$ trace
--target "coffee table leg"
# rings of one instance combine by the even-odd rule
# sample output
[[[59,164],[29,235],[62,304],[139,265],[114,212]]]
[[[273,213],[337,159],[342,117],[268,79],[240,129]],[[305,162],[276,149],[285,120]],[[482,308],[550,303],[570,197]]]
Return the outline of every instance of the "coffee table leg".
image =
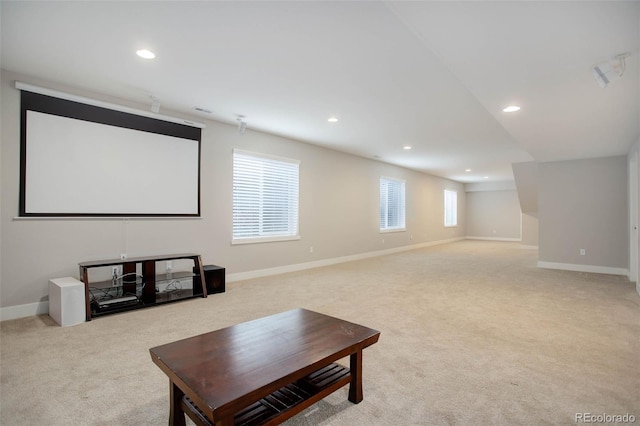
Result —
[[[362,375],[362,350],[357,351],[357,352],[350,355],[350,368],[351,380],[349,389],[349,393],[348,400],[356,404],[363,400]]]
[[[184,394],[174,383],[170,381],[170,407],[169,426],[185,426],[185,417],[182,408],[181,404]]]

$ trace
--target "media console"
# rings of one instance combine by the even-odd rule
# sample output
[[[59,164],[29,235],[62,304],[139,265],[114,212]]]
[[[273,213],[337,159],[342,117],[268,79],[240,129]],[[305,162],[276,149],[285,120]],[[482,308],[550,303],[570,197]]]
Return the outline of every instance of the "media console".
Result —
[[[174,301],[197,297],[207,297],[207,288],[205,274],[200,255],[194,254],[172,254],[155,256],[91,261],[79,263],[80,278],[85,286],[86,320],[90,321],[92,317],[146,307]],[[156,274],[156,263],[185,259],[193,261],[193,268],[188,271],[169,272],[162,274]],[[115,267],[121,268],[121,273],[116,276],[110,273],[111,279],[103,279],[107,275],[102,269],[102,279],[91,281],[89,275],[90,270],[96,268],[109,268],[109,272]]]

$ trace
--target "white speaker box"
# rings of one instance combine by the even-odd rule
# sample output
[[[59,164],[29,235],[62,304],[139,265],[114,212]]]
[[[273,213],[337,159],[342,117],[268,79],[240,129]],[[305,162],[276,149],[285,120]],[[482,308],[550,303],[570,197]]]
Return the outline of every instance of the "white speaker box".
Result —
[[[62,278],[52,279],[49,282],[49,315],[61,326],[69,326],[78,324],[84,322],[86,318],[85,291],[84,283],[72,277],[66,277]]]

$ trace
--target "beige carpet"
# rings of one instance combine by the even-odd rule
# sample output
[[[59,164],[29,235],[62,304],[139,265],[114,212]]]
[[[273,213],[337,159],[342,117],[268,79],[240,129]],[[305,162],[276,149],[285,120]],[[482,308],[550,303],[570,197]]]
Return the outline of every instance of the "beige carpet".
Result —
[[[73,327],[59,328],[47,315],[1,322],[0,424],[5,425],[167,425],[169,388],[166,376],[151,361],[148,349],[157,345],[297,307],[311,309],[380,330],[380,341],[364,351],[364,401],[356,406],[347,401],[346,387],[288,421],[286,425],[388,425],[503,424],[507,425],[574,424],[576,413],[620,415],[630,413],[640,422],[640,301],[633,284],[623,277],[536,269],[537,252],[512,243],[464,241],[455,243],[295,273],[228,284],[224,294],[105,317]]]

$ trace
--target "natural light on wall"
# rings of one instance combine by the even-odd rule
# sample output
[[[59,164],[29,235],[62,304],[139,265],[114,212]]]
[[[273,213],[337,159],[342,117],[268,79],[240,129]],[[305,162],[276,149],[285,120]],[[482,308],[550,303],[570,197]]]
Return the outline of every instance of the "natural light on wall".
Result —
[[[406,230],[405,219],[405,181],[390,178],[380,177],[380,231],[385,232],[402,231]]]
[[[449,190],[444,190],[444,227],[452,227],[457,226],[457,192]]]

